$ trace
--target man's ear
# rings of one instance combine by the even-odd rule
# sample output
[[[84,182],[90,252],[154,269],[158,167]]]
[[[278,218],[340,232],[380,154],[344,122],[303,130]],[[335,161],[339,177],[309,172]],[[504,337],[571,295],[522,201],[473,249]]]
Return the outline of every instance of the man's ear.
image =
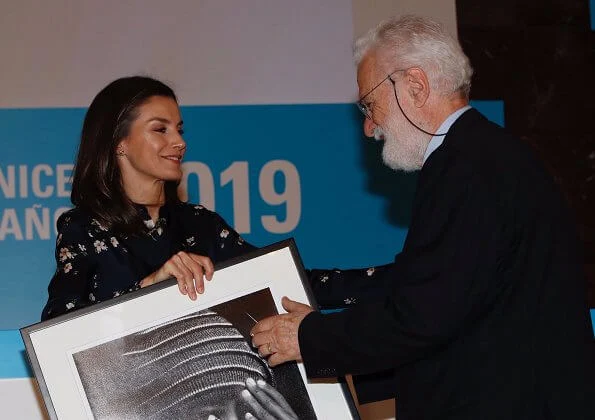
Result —
[[[430,85],[426,73],[421,68],[413,67],[408,69],[405,76],[408,84],[408,91],[412,99],[414,105],[419,108],[423,107],[429,98],[430,90]]]

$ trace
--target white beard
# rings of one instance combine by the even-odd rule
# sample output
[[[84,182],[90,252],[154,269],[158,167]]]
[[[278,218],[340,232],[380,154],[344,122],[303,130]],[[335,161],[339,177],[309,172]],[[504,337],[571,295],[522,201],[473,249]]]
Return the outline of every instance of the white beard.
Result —
[[[428,135],[420,131],[408,122],[403,116],[401,111],[398,109],[391,109],[390,117],[387,121],[384,128],[376,126],[374,130],[374,138],[377,140],[384,140],[382,155],[384,163],[392,169],[410,172],[420,170],[423,164],[423,158],[430,139]]]

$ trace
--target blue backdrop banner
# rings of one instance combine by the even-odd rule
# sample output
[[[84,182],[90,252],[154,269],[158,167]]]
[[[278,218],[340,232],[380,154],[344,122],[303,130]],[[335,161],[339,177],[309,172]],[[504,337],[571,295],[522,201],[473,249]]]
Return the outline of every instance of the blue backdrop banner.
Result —
[[[188,147],[184,165],[185,175],[183,185],[190,201],[199,202],[217,211],[251,243],[260,246],[289,237],[295,237],[305,263],[309,267],[354,267],[388,263],[401,248],[407,229],[411,202],[415,187],[415,176],[395,173],[382,165],[380,155],[381,143],[365,139],[361,133],[362,118],[352,104],[326,105],[208,106],[188,106],[182,108]],[[16,329],[39,320],[40,312],[47,298],[46,288],[54,270],[55,219],[70,206],[70,179],[85,108],[67,109],[0,109],[4,150],[0,159],[0,261],[3,267],[0,284],[0,329]],[[500,100],[473,103],[491,119],[503,125],[503,104]]]

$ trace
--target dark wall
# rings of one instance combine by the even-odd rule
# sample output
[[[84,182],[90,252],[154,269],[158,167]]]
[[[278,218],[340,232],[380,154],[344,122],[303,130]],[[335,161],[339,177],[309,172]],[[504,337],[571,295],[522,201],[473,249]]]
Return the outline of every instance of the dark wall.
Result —
[[[589,297],[591,308],[595,307],[595,70],[595,34],[590,25],[589,0],[500,0],[496,2],[480,2],[476,0],[456,0],[459,39],[475,70],[471,94],[471,99],[502,99],[505,104],[506,127],[531,145],[546,164],[565,195],[575,215],[579,232],[584,245],[586,270],[589,281]]]

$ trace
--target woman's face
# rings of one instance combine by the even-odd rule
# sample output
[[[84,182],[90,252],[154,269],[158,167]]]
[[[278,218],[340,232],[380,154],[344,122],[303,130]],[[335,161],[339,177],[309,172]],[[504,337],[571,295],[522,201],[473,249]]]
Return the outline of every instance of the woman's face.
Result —
[[[182,122],[178,105],[174,99],[162,96],[153,96],[137,109],[138,117],[132,123],[127,137],[123,138],[117,149],[118,161],[122,176],[125,185],[141,185],[158,181],[175,181],[180,180],[182,175],[181,162],[186,148],[186,144],[182,137]]]

